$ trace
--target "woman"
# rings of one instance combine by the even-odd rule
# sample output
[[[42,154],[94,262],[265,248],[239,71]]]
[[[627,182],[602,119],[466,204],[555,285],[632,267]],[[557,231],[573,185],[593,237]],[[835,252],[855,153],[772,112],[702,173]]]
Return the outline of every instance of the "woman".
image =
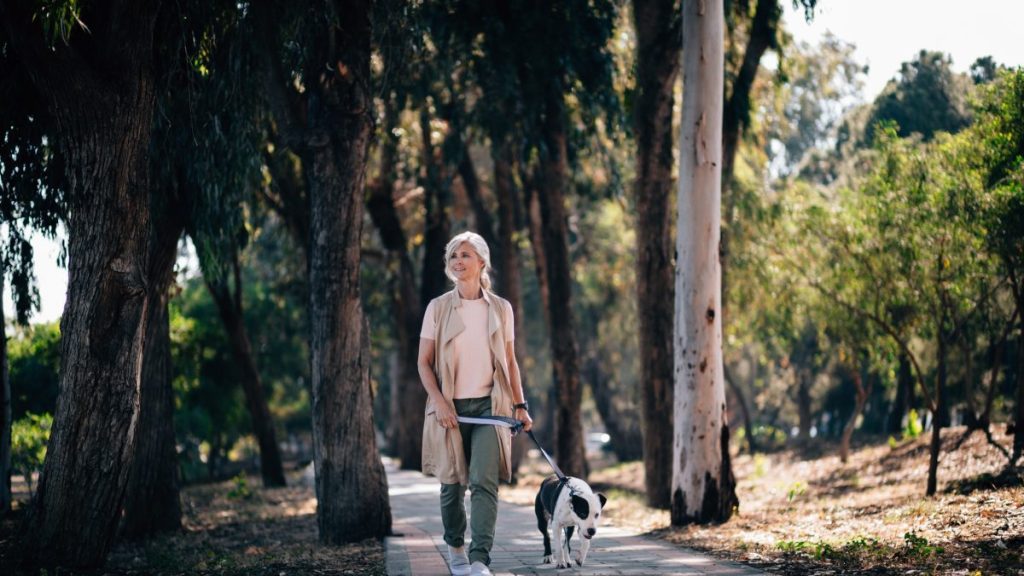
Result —
[[[431,301],[426,309],[421,334],[418,367],[422,383],[428,394],[423,436],[423,473],[438,477],[441,483],[441,512],[451,571],[455,575],[491,575],[488,568],[497,514],[497,491],[499,478],[511,479],[511,434],[508,428],[486,425],[460,424],[456,417],[494,415],[512,417],[523,422],[525,430],[531,430],[532,422],[522,388],[519,369],[514,353],[514,321],[510,303],[491,292],[489,248],[482,237],[472,231],[455,235],[445,249],[446,274],[455,284],[455,289]],[[466,516],[464,496],[467,485],[471,491],[471,544],[467,555],[465,544]]]

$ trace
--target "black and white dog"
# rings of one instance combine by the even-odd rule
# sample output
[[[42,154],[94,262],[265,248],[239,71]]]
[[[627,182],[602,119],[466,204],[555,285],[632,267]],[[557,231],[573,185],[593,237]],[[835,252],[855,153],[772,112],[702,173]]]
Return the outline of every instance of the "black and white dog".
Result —
[[[596,533],[602,510],[607,500],[604,494],[594,493],[588,484],[582,480],[574,477],[567,477],[565,481],[561,481],[555,476],[550,476],[543,481],[535,500],[535,510],[539,529],[543,535],[545,552],[543,563],[551,563],[554,559],[552,553],[551,540],[548,534],[548,524],[552,526],[556,548],[559,552],[556,563],[557,568],[570,568],[569,554],[570,550],[569,542],[576,528],[583,540],[574,557],[576,565],[583,566],[593,537]]]

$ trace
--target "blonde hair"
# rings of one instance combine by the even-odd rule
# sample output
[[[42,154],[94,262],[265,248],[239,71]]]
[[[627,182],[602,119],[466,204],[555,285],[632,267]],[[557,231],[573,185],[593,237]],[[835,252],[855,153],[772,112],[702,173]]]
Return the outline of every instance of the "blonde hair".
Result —
[[[466,231],[456,235],[447,244],[445,250],[445,274],[453,283],[457,281],[450,269],[450,262],[452,257],[458,248],[463,243],[469,243],[477,254],[484,262],[484,267],[481,274],[480,282],[483,289],[487,290],[491,290],[492,282],[489,274],[492,268],[490,258],[490,250],[485,240],[478,234],[470,231]]]

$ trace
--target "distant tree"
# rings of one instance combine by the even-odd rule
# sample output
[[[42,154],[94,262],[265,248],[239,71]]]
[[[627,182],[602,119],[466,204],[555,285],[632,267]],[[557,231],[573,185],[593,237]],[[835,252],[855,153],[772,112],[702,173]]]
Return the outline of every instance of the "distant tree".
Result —
[[[975,85],[986,84],[996,79],[1001,71],[1007,69],[1002,65],[997,63],[992,56],[984,56],[976,59],[969,69],[970,76]]]
[[[722,349],[721,272],[718,254],[721,215],[722,157],[723,48],[724,10],[721,2],[711,0],[698,7],[697,3],[685,2],[683,8],[683,80],[684,84],[676,251],[677,255],[675,291],[675,346],[674,434],[671,524],[722,522],[731,517],[738,504],[728,448],[729,428],[726,415]]]
[[[971,121],[966,97],[969,79],[952,71],[952,59],[947,54],[922,50],[914,60],[903,63],[898,76],[892,80],[875,100],[868,127],[883,121],[892,121],[898,125],[898,135],[904,137],[918,132],[926,142],[931,140],[937,132],[955,133],[966,127]],[[875,133],[869,129],[867,135],[869,143]]]
[[[809,152],[836,148],[838,136],[837,131],[846,110],[859,102],[867,67],[857,62],[854,56],[855,46],[827,33],[818,45],[800,43],[790,46],[780,64],[779,78],[774,89],[764,91],[765,150],[771,160],[770,168],[782,177],[798,171]]]

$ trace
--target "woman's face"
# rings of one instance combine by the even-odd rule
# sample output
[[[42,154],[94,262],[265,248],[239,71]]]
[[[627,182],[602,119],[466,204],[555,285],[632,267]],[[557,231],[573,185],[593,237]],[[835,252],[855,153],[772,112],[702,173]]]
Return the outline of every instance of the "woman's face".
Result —
[[[459,281],[468,281],[479,280],[485,265],[483,260],[477,253],[469,242],[462,242],[451,256],[448,264],[450,270],[455,278]]]

